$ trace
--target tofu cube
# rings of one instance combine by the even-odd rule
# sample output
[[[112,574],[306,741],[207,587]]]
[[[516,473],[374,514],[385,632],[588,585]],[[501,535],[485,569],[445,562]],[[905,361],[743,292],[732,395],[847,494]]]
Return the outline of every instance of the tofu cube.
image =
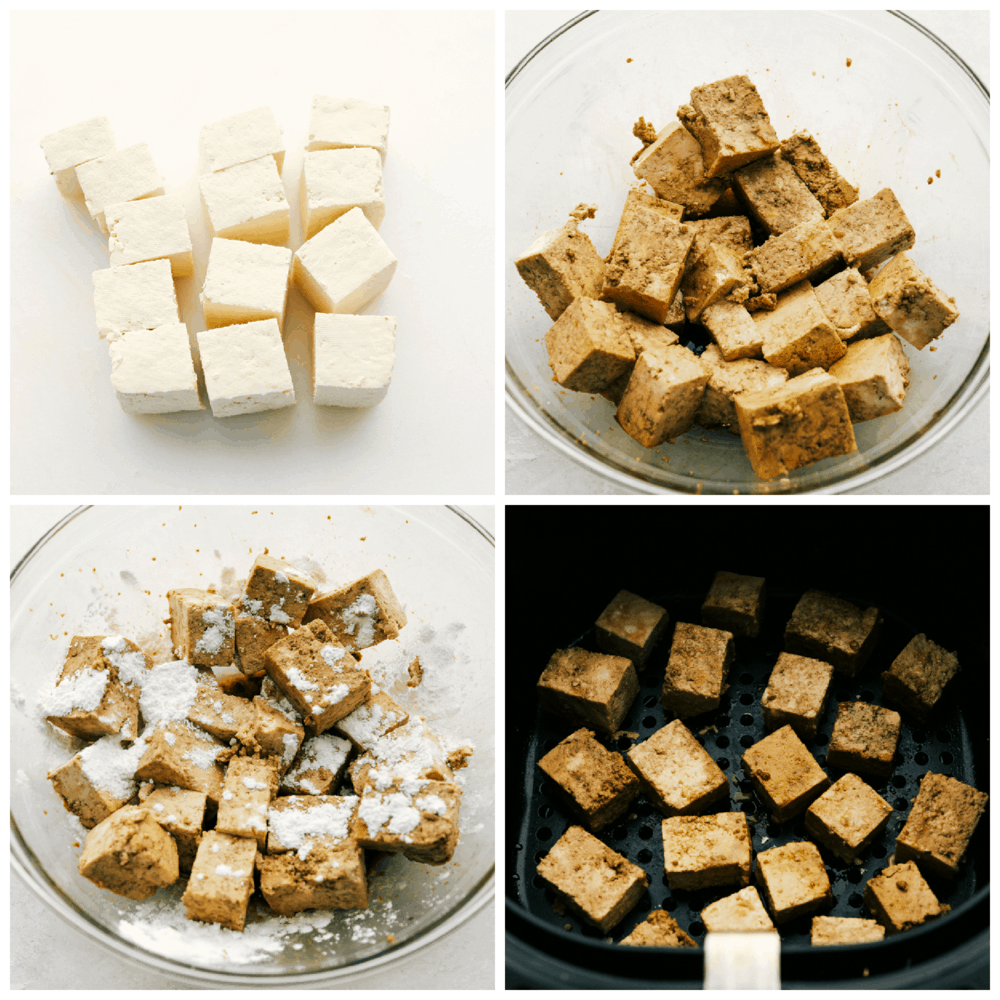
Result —
[[[373,691],[367,701],[346,716],[334,723],[334,731],[349,741],[351,746],[362,752],[372,750],[378,742],[388,733],[406,724],[409,718],[408,713],[383,690]]]
[[[395,358],[396,318],[387,316],[358,316],[316,312],[313,330],[313,401],[315,405],[357,408],[378,405],[388,394]]]
[[[173,837],[177,846],[179,870],[183,875],[190,872],[202,838],[207,799],[206,793],[177,788],[156,788],[142,799],[142,804],[149,812],[149,816]]]
[[[746,255],[754,248],[749,220],[744,215],[724,215],[684,223],[694,232],[694,241],[686,263],[681,285],[685,307],[685,318],[691,322],[702,322],[701,315],[706,308],[698,287],[705,279],[705,268],[701,267],[702,261],[712,244],[730,250],[738,260],[739,267],[733,270],[740,278],[734,289],[726,293],[726,301],[740,302],[746,299],[749,290],[750,274],[745,265]]]
[[[191,664],[202,666],[226,666],[233,662],[235,626],[233,608],[216,594],[193,588],[184,588],[167,592],[167,597],[170,610],[171,640],[176,655]]]
[[[629,312],[620,312],[619,319],[632,344],[636,357],[645,350],[674,345],[679,342],[679,337],[673,330]],[[685,321],[682,295],[679,291],[671,308],[671,313],[678,312],[677,324],[682,325]],[[671,316],[667,315],[667,327],[671,322]]]
[[[735,657],[733,634],[727,631],[678,621],[675,628],[662,691],[662,703],[665,711],[674,713],[680,718],[695,716],[718,707],[731,665]]]
[[[731,885],[747,886],[750,878],[751,858],[751,840],[745,814],[741,812],[729,812],[705,816],[676,816],[662,819],[662,828],[665,877],[671,889],[696,890],[712,886]]]
[[[156,722],[146,742],[146,746],[135,772],[137,778],[205,793],[213,808],[218,806],[223,789],[225,770],[218,762],[218,756],[224,749],[223,744],[188,722],[175,720]],[[148,726],[143,735],[150,731]]]
[[[104,234],[108,234],[105,213],[106,208],[124,202],[147,198],[164,194],[163,182],[156,167],[147,143],[142,142],[121,150],[111,151],[76,166],[76,174],[89,213]]]
[[[149,330],[181,324],[170,262],[163,259],[93,271],[94,298],[99,336],[113,339],[126,332],[138,330]]]
[[[656,135],[655,140],[643,148],[632,160],[632,167],[637,177],[648,182],[659,198],[683,205],[692,214],[699,215],[711,209],[728,187],[727,179],[706,177],[701,145],[679,121],[672,121]]]
[[[704,309],[700,317],[701,321],[709,331],[717,344],[722,358],[727,362],[745,358],[761,358],[763,349],[763,329],[759,326],[743,304],[721,300]]]
[[[704,309],[727,295],[731,295],[736,288],[742,289],[745,300],[749,279],[743,264],[743,254],[735,252],[729,247],[713,242],[685,272],[683,284],[684,302],[688,320],[694,322],[699,320]]]
[[[788,371],[749,357],[726,361],[717,343],[708,346],[700,356],[701,363],[710,373],[703,398],[696,417],[696,422],[704,428],[725,427],[734,435],[740,435],[734,400],[738,394],[763,391],[783,385],[788,380]]]
[[[736,75],[694,88],[690,96],[691,104],[678,110],[678,117],[700,143],[704,159],[706,177],[710,178],[729,173],[746,164],[765,156],[779,148],[779,141],[755,86],[746,75]]]
[[[830,906],[834,903],[828,874],[817,847],[810,842],[801,841],[786,844],[758,854],[756,874],[775,923],[780,925],[807,913]]]
[[[598,742],[590,730],[583,728],[569,736],[541,758],[537,766],[552,780],[563,803],[591,831],[599,831],[625,814],[640,791],[640,782],[619,754],[608,750]]]
[[[264,658],[265,650],[288,635],[288,629],[285,625],[272,623],[263,618],[247,613],[241,609],[235,609],[235,647],[234,664],[247,677],[258,678],[265,674]]]
[[[290,211],[275,158],[269,155],[203,175],[199,182],[202,203],[206,213],[210,235],[218,237],[279,245],[285,244],[289,238]]]
[[[858,201],[858,189],[845,180],[824,154],[815,138],[807,132],[799,131],[780,143],[782,155],[787,162],[791,163],[797,174],[819,201],[827,216]]]
[[[728,796],[728,783],[726,776],[681,720],[677,719],[658,730],[650,737],[629,750],[626,757],[627,764],[641,780],[643,791],[665,816],[688,815],[702,812]]]
[[[876,337],[890,332],[889,328],[874,310],[866,281],[856,268],[847,268],[815,286],[813,290],[823,312],[842,340],[853,338]]]
[[[201,297],[207,327],[212,328],[275,318],[282,329],[290,275],[292,252],[287,248],[216,237],[212,241]]]
[[[50,169],[59,189],[64,196],[74,198],[82,195],[75,168],[81,164],[116,150],[116,144],[108,117],[96,117],[45,136],[41,139],[40,144]]]
[[[704,394],[710,373],[696,356],[685,347],[677,345],[643,352],[636,363],[616,414],[617,421],[628,434],[645,447],[651,448],[684,434],[692,427]]]
[[[831,664],[839,672],[854,678],[873,652],[881,629],[882,619],[878,609],[873,607],[862,609],[844,600],[818,590],[808,590],[798,602],[785,628],[785,650],[817,658]]]
[[[259,554],[255,560],[241,598],[243,611],[265,619],[271,623],[296,628],[302,623],[316,589],[311,578],[285,561],[266,554]]]
[[[830,457],[851,453],[857,449],[849,413],[840,383],[821,369],[813,369],[775,388],[741,394],[734,399],[742,442],[755,474],[764,479],[786,475],[791,471]]]
[[[859,918],[845,918],[817,916],[812,918],[811,931],[811,946],[847,945],[873,942],[883,940],[886,930],[874,920]]]
[[[259,697],[255,697],[253,702],[254,710],[253,727],[250,740],[245,742],[260,749],[262,753],[277,760],[280,774],[284,774],[292,764],[302,745],[305,735],[305,730],[298,719],[294,717],[294,709],[286,702],[291,713],[270,703]]]
[[[349,741],[338,736],[326,733],[305,740],[286,774],[281,778],[280,791],[286,795],[306,795],[323,796],[333,794],[340,786],[345,777],[347,763],[352,747]]]
[[[804,281],[779,295],[775,311],[754,313],[754,321],[763,329],[763,355],[769,364],[787,370],[790,376],[800,375],[814,368],[827,368],[845,355],[846,349],[841,338],[829,322],[808,282]]]
[[[197,334],[203,372],[213,416],[223,418],[295,406],[296,399],[277,319],[267,319],[202,331]]]
[[[762,902],[757,889],[751,885],[704,907],[700,914],[701,920],[707,931],[715,933],[722,932],[738,933],[768,931],[775,932],[775,927]]]
[[[752,782],[754,789],[761,798],[776,822],[782,823],[801,813],[830,786],[830,780],[791,727],[786,725],[752,746],[742,756],[743,768]]]
[[[278,170],[282,170],[284,155],[284,141],[271,108],[265,106],[227,117],[202,127],[199,136],[200,151],[210,171],[220,171],[235,165],[273,155]]]
[[[918,722],[926,722],[931,712],[940,699],[947,685],[960,669],[957,654],[948,651],[927,638],[924,634],[917,634],[893,661],[888,671],[882,673],[884,699]]]
[[[353,834],[359,845],[367,849],[402,854],[409,860],[432,865],[444,864],[451,859],[458,842],[461,790],[455,784],[425,779],[403,779],[393,782],[384,790],[371,786],[362,792],[353,823]]]
[[[373,227],[378,229],[385,215],[385,202],[382,171],[382,160],[377,150],[364,147],[353,148],[327,149],[305,153],[300,183],[300,206],[303,240],[309,239],[326,226],[354,207],[360,208]]]
[[[134,330],[118,336],[108,344],[111,367],[111,382],[120,405],[125,412],[130,414],[180,412],[204,409],[199,393],[187,326],[181,322],[146,330]]]
[[[950,911],[950,906],[940,903],[913,861],[890,866],[867,882],[864,894],[865,905],[890,936],[908,930]]]
[[[406,625],[407,617],[384,571],[377,569],[365,576],[331,592],[315,596],[309,604],[304,620],[306,624],[318,620],[324,622],[344,647],[352,651],[364,649],[386,640],[397,638],[401,629]]]
[[[227,694],[215,687],[199,684],[196,689],[195,696],[187,713],[187,719],[194,725],[220,740],[227,743],[253,723],[253,706],[243,698]]]
[[[843,259],[843,251],[839,240],[826,220],[814,219],[799,224],[779,235],[772,237],[749,253],[749,261],[762,293],[776,293],[792,285],[834,268]]]
[[[778,657],[761,700],[765,725],[769,732],[789,724],[803,741],[812,741],[816,737],[818,722],[824,711],[833,673],[833,666],[817,659],[783,652]]]
[[[669,615],[665,609],[626,590],[621,590],[602,612],[595,625],[596,642],[601,651],[630,659],[638,670],[642,669],[654,647],[659,642],[669,623]]]
[[[316,795],[307,793],[282,796],[273,800],[268,810],[267,853],[271,855],[296,851],[304,860],[315,846],[338,848],[352,844],[357,847],[352,828],[359,801],[358,796]]]
[[[618,943],[622,945],[635,946],[670,947],[686,947],[697,948],[697,944],[683,930],[670,914],[663,910],[651,911],[644,921],[638,924],[630,934]]]
[[[386,156],[390,114],[389,107],[353,98],[333,98],[322,95],[315,95],[312,102],[309,126],[308,151],[349,147],[371,147],[378,150],[384,162]]]
[[[366,909],[368,900],[364,853],[356,844],[348,843],[338,848],[331,848],[323,844],[314,846],[304,858],[295,852],[265,856],[261,870],[261,892],[272,910],[282,916],[289,916],[305,910]]]
[[[151,819],[146,807],[126,806],[109,815],[88,833],[77,864],[80,874],[101,888],[137,901],[148,899],[160,888],[172,885],[179,877],[177,848],[172,837]]]
[[[856,774],[847,773],[837,781],[810,806],[805,815],[805,828],[811,837],[846,862],[852,862],[885,830],[893,811],[891,806]]]
[[[873,308],[889,327],[919,350],[941,335],[947,327],[954,323],[959,317],[953,298],[946,297],[922,271],[903,253],[899,253],[874,277],[868,289]]]
[[[914,861],[929,874],[952,879],[959,874],[959,867],[986,805],[988,795],[956,779],[943,775],[928,772],[921,779],[920,788],[905,825],[896,840],[895,858],[899,862]]]
[[[543,709],[609,735],[618,731],[625,716],[639,691],[639,685],[634,666],[629,659],[602,653],[592,653],[579,648],[555,651],[537,683],[537,695]]]
[[[735,636],[758,637],[766,599],[766,578],[738,574],[726,571],[717,571],[701,608],[702,625],[726,631]]]
[[[580,296],[570,303],[546,334],[545,341],[550,366],[558,383],[571,390],[583,392],[594,392],[605,388],[613,381],[632,370],[636,355],[632,343],[613,304]]]
[[[637,904],[649,885],[649,878],[645,872],[579,826],[571,826],[538,864],[537,873],[568,908],[586,922],[607,933]]]
[[[277,792],[279,779],[276,762],[270,759],[258,759],[247,757],[233,757],[227,768],[215,829],[222,833],[238,837],[255,838],[260,852],[264,850],[268,829],[268,807]]]
[[[293,258],[293,281],[318,313],[357,313],[376,298],[390,283],[397,267],[397,260],[360,208],[352,208],[299,247]]]
[[[187,919],[220,924],[236,931],[243,931],[249,898],[254,888],[254,871],[258,852],[256,839],[236,837],[214,830],[205,832],[198,849],[185,892],[182,897]]]
[[[770,235],[778,235],[802,223],[823,218],[825,214],[822,206],[809,188],[799,176],[794,167],[779,151],[740,168],[732,174],[733,189],[759,226]]]
[[[162,195],[110,205],[105,209],[105,221],[109,234],[110,261],[113,267],[164,258],[170,260],[173,278],[194,275],[192,243],[181,195]]]
[[[828,749],[826,760],[827,764],[851,771],[885,777],[892,773],[901,727],[900,715],[890,709],[861,702],[844,702],[838,704],[837,716]]]
[[[138,755],[120,747],[120,736],[114,734],[102,737],[47,774],[47,778],[61,797],[68,811],[76,815],[86,829],[91,829],[129,801],[138,789],[133,778]]]
[[[340,643],[323,621],[315,620],[289,634],[286,638],[270,647],[264,656],[267,673],[302,717],[306,725],[314,727],[319,734],[330,728],[334,722],[347,715],[368,698],[371,687],[369,676],[348,649]]]
[[[915,242],[915,232],[893,192],[888,188],[884,188],[871,198],[856,202],[833,213],[828,220],[831,233],[841,243],[844,258],[849,266],[863,272],[881,264],[901,251],[911,249]]]
[[[390,731],[376,741],[372,749],[354,760],[349,769],[350,779],[356,793],[360,795],[369,787],[384,792],[395,780],[428,779],[437,781],[454,782],[454,776],[438,737],[420,719],[412,718],[404,725]]]

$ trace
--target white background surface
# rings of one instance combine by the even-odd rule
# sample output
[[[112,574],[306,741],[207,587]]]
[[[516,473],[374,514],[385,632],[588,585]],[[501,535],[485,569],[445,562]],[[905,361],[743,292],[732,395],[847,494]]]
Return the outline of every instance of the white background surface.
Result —
[[[114,954],[99,947],[48,909],[17,877],[11,878],[11,989],[153,989],[190,988],[153,971],[127,964]],[[382,989],[492,989],[494,981],[494,904],[489,904],[454,932],[431,945],[417,957],[395,969],[352,982],[343,988]],[[10,562],[12,568],[45,532],[73,509],[74,505],[63,505],[10,507]],[[493,506],[465,506],[461,508],[495,535]]]
[[[845,491],[854,494],[899,494],[914,495],[989,494],[989,402],[988,398],[962,422],[947,439],[901,470],[860,489]],[[505,409],[505,491],[507,495],[604,495],[637,493],[588,470],[541,439]],[[909,15],[922,24],[958,53],[989,89],[989,13],[985,11],[908,11]],[[504,74],[508,73],[521,58],[550,33],[581,12],[561,11],[506,12]]]
[[[493,494],[494,486],[493,192],[494,188],[494,12],[415,13],[245,12],[85,12],[13,13],[11,20],[11,492],[18,494],[235,494],[246,493]],[[109,266],[106,237],[59,193],[38,144],[41,136],[98,115],[109,116],[119,149],[146,140],[168,191],[183,194],[198,260],[195,276],[176,282],[182,318],[193,332],[206,328],[198,299],[210,241],[197,187],[198,136],[201,125],[263,105],[272,106],[287,143],[283,178],[293,217],[293,248],[297,247],[298,180],[313,93],[361,98],[391,106],[389,150],[384,173],[387,213],[379,232],[400,262],[392,284],[371,311],[398,317],[395,371],[387,400],[373,409],[312,408],[310,376],[312,308],[292,289],[283,333],[298,406],[220,421],[206,414],[125,415],[111,389],[109,352],[96,333],[91,273]]]

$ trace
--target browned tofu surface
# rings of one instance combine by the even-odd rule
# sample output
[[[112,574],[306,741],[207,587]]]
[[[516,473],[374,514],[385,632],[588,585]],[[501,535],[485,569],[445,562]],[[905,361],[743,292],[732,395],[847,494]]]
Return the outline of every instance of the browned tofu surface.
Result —
[[[712,584],[701,607],[702,625],[727,631],[736,636],[756,637],[759,633],[765,604],[766,589],[764,578],[720,570],[715,573]]]
[[[668,626],[670,617],[664,608],[626,590],[621,590],[601,614],[596,623],[596,638],[599,648],[605,652],[629,658],[637,669],[642,669],[648,657]]]
[[[639,684],[633,664],[626,658],[574,648],[567,650],[558,650],[554,653],[539,680],[536,688],[541,705],[546,710],[571,719],[607,734],[616,732],[639,690]]]
[[[811,945],[816,946],[846,945],[882,941],[886,930],[874,920],[862,918],[845,918],[817,916],[812,918],[811,931]]]
[[[808,808],[805,818],[805,827],[808,834],[843,860],[853,862],[887,826],[892,813],[892,807],[856,774],[848,773],[838,780]]]
[[[665,910],[657,910],[651,912],[645,920],[636,926],[632,933],[620,941],[620,945],[639,946],[676,947],[697,948],[697,944]]]
[[[922,876],[915,863],[911,861],[905,863],[892,865],[867,882],[864,895],[865,905],[889,935],[908,930],[951,910],[946,904],[941,904]]]
[[[729,668],[735,655],[732,633],[689,623],[677,622],[675,629],[662,692],[663,708],[681,718],[693,716],[718,707]]]
[[[743,766],[755,788],[776,821],[780,823],[800,813],[830,785],[829,779],[791,727],[786,725],[749,748],[742,756]]]
[[[712,886],[736,884],[743,887],[749,884],[752,847],[745,814],[741,812],[725,812],[704,816],[677,816],[665,818],[662,823],[665,878],[672,889],[694,890]]]
[[[880,706],[859,702],[843,702],[838,705],[837,715],[826,758],[828,764],[851,771],[884,777],[892,772],[901,730],[901,720],[898,713]]]
[[[810,842],[800,840],[757,854],[756,876],[776,924],[782,924],[802,915],[833,904],[833,898],[828,874],[818,849]]]
[[[890,704],[900,709],[902,713],[919,722],[925,722],[940,699],[947,685],[960,669],[957,656],[930,640],[923,634],[917,634],[892,662],[890,669],[882,674],[884,699]]]
[[[835,669],[853,678],[867,661],[876,643],[881,625],[881,617],[877,608],[863,609],[847,601],[818,590],[808,590],[798,602],[785,628],[785,647],[787,651],[804,654],[832,664]]]
[[[767,686],[761,700],[765,725],[769,731],[790,724],[802,741],[810,741],[815,738],[819,721],[824,709],[833,673],[833,666],[822,661],[790,653],[781,653],[770,675]]]

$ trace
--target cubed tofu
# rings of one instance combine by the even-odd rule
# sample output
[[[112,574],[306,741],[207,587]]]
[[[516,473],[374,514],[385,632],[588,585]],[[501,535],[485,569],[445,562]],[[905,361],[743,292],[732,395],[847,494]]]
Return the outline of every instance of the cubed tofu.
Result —
[[[765,605],[766,591],[766,578],[739,574],[726,571],[717,571],[701,608],[702,624],[711,628],[725,630],[736,636],[756,637],[759,633]]]
[[[960,317],[955,305],[954,298],[945,296],[937,287],[910,259],[905,253],[899,253],[873,278],[868,289],[873,308],[880,318],[894,331],[919,350],[937,338]]]
[[[194,264],[192,242],[181,195],[163,195],[108,206],[105,210],[105,223],[109,233],[109,254],[112,267],[164,258],[170,261],[173,278],[194,275]]]
[[[866,883],[864,895],[865,905],[890,936],[911,929],[950,911],[950,906],[940,903],[913,861],[892,865]]]
[[[699,321],[704,309],[726,296],[733,297],[738,290],[742,290],[742,299],[746,299],[750,278],[744,266],[744,255],[713,241],[686,272],[683,283],[684,303],[688,320],[694,322]]]
[[[334,98],[318,94],[313,97],[309,122],[308,151],[349,147],[371,147],[378,150],[384,162],[387,152],[387,142],[390,120],[390,107],[354,98]]]
[[[316,589],[311,578],[287,562],[267,554],[259,554],[255,560],[241,598],[244,611],[263,618],[270,622],[296,628],[302,623]]]
[[[881,629],[882,619],[878,609],[873,607],[863,609],[844,600],[818,590],[808,590],[798,602],[785,628],[785,650],[821,659],[848,676],[854,677],[869,659]]]
[[[265,674],[264,655],[271,646],[288,635],[288,627],[282,624],[274,624],[261,617],[250,614],[240,608],[235,610],[235,650],[234,665],[249,678],[258,678]]]
[[[829,372],[841,383],[852,422],[859,422],[890,414],[902,408],[909,381],[908,376],[910,367],[905,353],[896,335],[889,333],[876,338],[860,340],[848,345],[846,355],[829,367]]]
[[[923,634],[917,634],[893,661],[888,671],[882,673],[884,699],[918,722],[925,722],[940,699],[947,685],[960,670],[957,654],[949,652],[929,639]]]
[[[367,849],[403,854],[408,860],[431,865],[441,865],[451,860],[458,841],[461,791],[456,784],[426,779],[403,779],[394,782],[384,789],[368,787],[361,794],[353,827],[353,834],[359,845]]]
[[[815,740],[819,720],[824,711],[833,673],[833,666],[817,659],[783,652],[778,657],[761,700],[765,725],[769,732],[789,724],[803,741]]]
[[[113,734],[104,736],[86,747],[63,764],[49,771],[47,778],[61,797],[67,810],[77,816],[84,827],[90,830],[128,802],[137,791],[134,773],[138,758],[136,754],[121,747],[119,737]]]
[[[742,756],[743,768],[755,789],[776,822],[781,823],[801,813],[830,786],[830,781],[812,755],[790,726],[786,725],[753,745]]]
[[[268,156],[273,156],[278,170],[282,170],[284,155],[284,143],[272,109],[264,106],[224,118],[202,127],[199,136],[199,148],[210,171],[218,171],[242,163]]]
[[[656,731],[652,736],[628,750],[625,760],[641,781],[644,792],[666,817],[700,813],[727,797],[728,783],[725,774],[679,718]]]
[[[804,281],[780,294],[774,311],[754,313],[754,320],[763,330],[763,355],[770,365],[785,369],[793,377],[815,368],[826,368],[844,356],[846,349],[839,335],[827,319],[808,281]]]
[[[837,715],[829,745],[826,760],[828,764],[851,771],[885,777],[892,773],[894,758],[900,737],[901,721],[899,714],[889,709],[861,702],[844,702],[838,704]]]
[[[678,292],[664,325],[656,323],[626,311],[619,313],[621,323],[632,344],[636,357],[647,349],[654,349],[675,345],[680,341],[676,332],[669,328],[672,321],[671,315],[679,312],[679,316],[674,316],[676,323],[683,324],[685,321],[681,293]]]
[[[83,194],[88,212],[106,236],[108,231],[105,219],[105,210],[109,206],[164,194],[163,182],[154,162],[148,146],[144,141],[122,150],[112,151],[76,166],[76,176]]]
[[[217,760],[225,748],[221,742],[186,721],[173,720],[157,722],[150,733],[150,726],[144,731],[145,749],[135,770],[136,778],[205,793],[213,807],[217,807],[223,790],[225,769]]]
[[[711,305],[702,312],[701,321],[709,331],[719,348],[722,358],[728,362],[746,358],[750,359],[763,358],[763,331],[743,304],[722,300]]]
[[[160,787],[151,791],[143,798],[141,804],[148,809],[150,818],[154,820],[173,837],[177,846],[179,870],[181,874],[188,874],[191,869],[202,838],[207,802],[207,794],[176,787]]]
[[[255,838],[261,853],[264,849],[268,827],[268,807],[277,792],[279,779],[277,764],[273,759],[259,759],[248,757],[234,757],[228,764],[215,827],[219,832],[239,837]]]
[[[572,720],[609,735],[617,731],[640,689],[634,666],[629,659],[604,653],[592,653],[579,648],[555,651],[540,678],[536,688],[540,704],[545,710]]]
[[[290,211],[275,158],[268,155],[204,175],[199,180],[201,199],[207,217],[210,234],[215,237],[278,245],[285,244],[289,238]]]
[[[675,628],[662,691],[662,703],[665,711],[674,713],[680,718],[695,716],[718,707],[731,665],[735,656],[733,634],[727,631],[678,621]]]
[[[889,328],[874,310],[866,281],[856,268],[846,268],[816,285],[813,290],[825,315],[842,340],[880,336],[890,332]]]
[[[572,911],[588,923],[607,933],[637,904],[649,885],[649,875],[579,826],[571,826],[538,864],[538,875]]]
[[[714,933],[723,932],[738,933],[768,931],[775,932],[774,925],[763,904],[756,887],[748,886],[705,907],[700,914],[702,922],[706,930]]]
[[[353,315],[318,313],[314,316],[313,337],[313,368],[312,391],[314,405],[360,408],[378,405],[388,394],[394,366],[397,319],[389,316]]]
[[[213,736],[227,743],[253,721],[253,707],[246,699],[224,693],[217,687],[199,684],[187,713],[187,719],[196,726]]]
[[[292,764],[303,743],[305,732],[298,714],[282,697],[281,706],[256,696],[253,701],[254,713],[251,732],[248,738],[241,734],[240,740],[251,749],[258,749],[267,756],[278,759],[279,773],[284,774]]]
[[[776,293],[796,283],[832,269],[842,261],[843,252],[839,241],[825,219],[813,219],[799,224],[779,235],[773,236],[750,253],[749,262],[763,293]]]
[[[631,659],[637,670],[642,669],[653,649],[660,640],[669,623],[669,615],[664,608],[626,590],[621,590],[603,611],[597,620],[595,630],[597,645],[602,651]]]
[[[819,851],[812,842],[800,841],[786,844],[757,854],[756,875],[776,924],[780,925],[807,913],[832,905],[833,899],[829,877]]]
[[[287,795],[328,795],[334,793],[340,786],[345,777],[348,759],[351,753],[351,743],[347,740],[332,734],[326,733],[305,740],[287,772],[281,779],[280,790]]]
[[[635,362],[635,350],[613,303],[580,297],[570,303],[546,334],[545,341],[550,366],[558,383],[568,389],[584,392],[597,392],[630,370]]]
[[[289,916],[305,910],[365,909],[368,901],[364,851],[355,844],[349,842],[339,848],[331,848],[323,844],[315,845],[304,858],[293,852],[268,856],[263,859],[260,880],[261,892],[271,909],[282,916]]]
[[[381,689],[376,692],[373,685],[373,691],[367,700],[346,716],[334,723],[334,731],[346,739],[361,753],[372,750],[377,742],[390,732],[406,724],[409,716],[405,709]]]
[[[749,884],[752,848],[746,816],[741,811],[702,816],[676,816],[662,819],[662,828],[665,877],[671,889],[695,890],[713,886],[737,884],[744,887]]]
[[[164,259],[93,271],[92,278],[99,337],[113,339],[126,332],[153,329],[181,324],[170,262]]]
[[[201,297],[206,323],[209,329],[274,318],[282,329],[290,275],[292,252],[287,248],[217,237],[212,240]]]
[[[734,171],[732,175],[733,189],[760,227],[770,235],[778,235],[802,223],[824,217],[823,207],[789,162],[778,151]]]
[[[225,666],[233,663],[235,627],[233,607],[214,593],[193,588],[184,588],[167,592],[170,613],[171,641],[176,655],[190,664],[202,666]]]
[[[701,363],[710,373],[703,398],[696,417],[696,423],[705,428],[724,427],[731,433],[738,436],[740,432],[734,401],[737,396],[746,393],[765,391],[782,385],[788,380],[789,374],[786,370],[749,357],[726,361],[718,344],[714,343],[708,346],[700,356]]]
[[[378,229],[385,216],[385,201],[382,171],[382,160],[377,150],[364,147],[320,150],[305,153],[300,182],[300,208],[303,240],[308,239],[352,208],[360,208],[374,228]]]
[[[844,861],[853,862],[885,830],[893,811],[891,806],[866,783],[854,773],[847,773],[811,804],[805,815],[805,828],[808,834]]]
[[[847,265],[863,272],[881,264],[901,251],[911,249],[915,242],[915,232],[893,192],[888,188],[884,188],[871,198],[859,201],[836,211],[828,219],[832,235],[840,242]]]
[[[254,889],[254,873],[258,852],[256,839],[232,836],[212,830],[204,833],[198,849],[185,892],[182,897],[187,919],[220,924],[236,931],[243,931],[249,898]]]
[[[319,619],[325,623],[344,647],[353,651],[367,648],[383,641],[397,638],[401,629],[406,625],[407,617],[384,571],[378,569],[334,591],[314,596],[303,620],[304,625]]]
[[[845,180],[824,154],[815,138],[807,132],[801,131],[780,142],[783,158],[791,163],[797,174],[819,201],[826,215],[830,215],[838,210],[856,202],[858,198],[858,189]]]
[[[657,910],[651,912],[629,935],[621,940],[618,944],[630,946],[672,947],[697,948],[697,944],[665,910]]]
[[[928,772],[922,777],[919,791],[906,822],[896,841],[895,859],[899,862],[914,861],[929,874],[952,879],[956,876],[972,836],[986,806],[988,795],[952,777]]]
[[[811,945],[816,946],[849,945],[882,941],[886,930],[874,920],[862,918],[845,918],[817,916],[812,918],[811,931]]]
[[[360,795],[370,786],[384,792],[394,781],[409,779],[426,779],[448,782],[454,782],[454,774],[447,762],[447,755],[438,736],[421,720],[412,717],[405,725],[395,728],[376,741],[372,749],[355,759],[349,767],[350,779],[356,793]]]
[[[116,150],[116,144],[108,117],[96,117],[45,136],[39,141],[51,172],[63,196],[74,198],[82,195],[76,173],[76,166]]]
[[[204,409],[199,394],[188,329],[183,322],[161,326],[150,330],[142,329],[118,335],[107,343],[111,365],[111,383],[121,408],[127,413],[160,413],[192,411]]]
[[[360,799],[354,795],[327,795],[296,794],[283,796],[273,800],[268,811],[267,854],[297,852],[304,858],[308,855],[312,846],[322,844],[332,849],[356,843],[352,829]]]

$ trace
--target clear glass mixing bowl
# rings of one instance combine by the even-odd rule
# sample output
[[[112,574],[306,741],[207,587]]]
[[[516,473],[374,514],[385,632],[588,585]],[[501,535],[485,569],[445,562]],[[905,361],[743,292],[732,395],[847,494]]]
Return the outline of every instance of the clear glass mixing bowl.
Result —
[[[240,507],[187,505],[179,507],[90,507],[73,512],[41,539],[13,571],[11,589],[11,845],[13,866],[35,893],[69,923],[121,956],[194,984],[239,986],[318,985],[342,981],[409,958],[462,923],[492,899],[494,887],[494,550],[492,536],[464,513],[448,507]],[[475,752],[465,773],[460,842],[451,863],[436,868],[393,858],[376,881],[369,910],[302,915],[291,922],[252,911],[244,934],[184,920],[180,884],[140,904],[97,888],[78,874],[77,860],[82,833],[44,775],[84,745],[47,725],[36,709],[36,692],[57,677],[71,635],[120,633],[138,640],[157,662],[170,659],[166,591],[174,587],[218,585],[221,594],[232,590],[264,548],[302,568],[321,571],[330,587],[382,567],[409,616],[398,641],[385,642],[365,652],[365,665],[384,676],[418,654],[425,669],[421,686],[392,693],[442,733],[473,743]]]
[[[597,11],[580,15],[543,41],[509,73],[506,88],[506,402],[513,412],[543,438],[593,471],[625,486],[647,492],[724,493],[834,492],[863,485],[904,465],[947,435],[987,393],[989,362],[989,101],[987,91],[966,65],[934,36],[904,16],[889,13]],[[598,204],[597,218],[583,225],[602,256],[609,251],[627,191],[637,181],[628,162],[640,145],[630,132],[640,114],[662,129],[696,85],[743,72],[755,82],[780,138],[802,129],[813,132],[830,158],[867,198],[888,185],[896,193],[918,235],[911,256],[956,303],[962,316],[933,347],[918,351],[904,344],[912,370],[905,405],[898,413],[855,425],[858,452],[818,463],[767,482],[754,476],[737,435],[695,427],[672,444],[646,449],[625,434],[615,422],[613,405],[601,396],[561,391],[548,365],[543,336],[552,323],[512,263],[542,230],[562,224],[579,201]]]

